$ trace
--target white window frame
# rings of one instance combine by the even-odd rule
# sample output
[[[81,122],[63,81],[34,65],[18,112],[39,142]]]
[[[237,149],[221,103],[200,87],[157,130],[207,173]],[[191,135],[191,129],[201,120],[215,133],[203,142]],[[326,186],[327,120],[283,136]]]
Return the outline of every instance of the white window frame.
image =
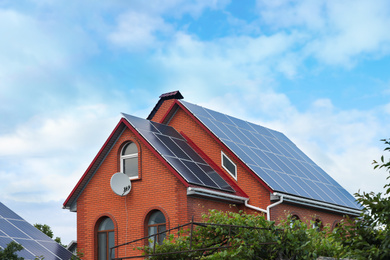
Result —
[[[131,143],[134,143],[136,145],[134,142],[127,142],[122,148],[120,154],[120,171],[125,174],[123,164],[124,164],[124,160],[127,159],[134,158],[138,158],[139,154],[139,152],[132,154],[127,155],[123,155],[123,150],[124,152],[125,147]],[[137,176],[131,177],[129,177],[130,180],[134,179],[138,179],[139,177],[139,162],[138,164],[138,171]],[[138,151],[138,146],[137,149]]]
[[[221,164],[224,169],[237,181],[237,167],[235,163],[222,151],[221,152]],[[233,165],[235,169],[235,175],[232,173],[231,173],[229,169],[226,169],[228,168],[224,166],[224,157],[230,161]]]

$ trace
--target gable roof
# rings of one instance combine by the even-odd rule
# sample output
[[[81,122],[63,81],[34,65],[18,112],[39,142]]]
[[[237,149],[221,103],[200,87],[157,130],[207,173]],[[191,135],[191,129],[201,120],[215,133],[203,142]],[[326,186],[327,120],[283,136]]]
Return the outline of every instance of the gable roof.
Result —
[[[130,129],[162,162],[186,187],[203,187],[220,191],[218,198],[228,200],[237,198],[241,201],[247,196],[236,184],[229,182],[228,178],[223,178],[224,173],[215,167],[211,167],[188,143],[176,130],[168,126],[122,113],[123,117],[117,125],[98,153],[63,204],[63,208],[69,209],[71,211],[77,211],[76,201],[110,151],[117,140],[126,128]],[[162,143],[161,139],[166,139]],[[181,149],[185,151],[180,153]]]
[[[234,188],[225,181],[198,153],[189,145],[184,137],[176,131],[173,127],[166,125],[143,119],[123,113],[124,117],[151,146],[175,169],[186,182],[199,186],[233,193],[235,192]]]
[[[0,248],[5,248],[10,242],[14,241],[23,246],[24,249],[16,253],[18,256],[28,260],[36,259],[37,256],[43,256],[45,260],[66,260],[71,259],[72,253],[59,244],[26,221],[17,214],[0,202]]]
[[[233,117],[184,101],[178,99],[177,103],[191,114],[203,125],[245,165],[275,192],[279,193],[292,195],[297,197],[344,207],[354,210],[359,210],[363,207],[356,202],[355,198],[300,150],[296,145],[283,134],[277,131]]]

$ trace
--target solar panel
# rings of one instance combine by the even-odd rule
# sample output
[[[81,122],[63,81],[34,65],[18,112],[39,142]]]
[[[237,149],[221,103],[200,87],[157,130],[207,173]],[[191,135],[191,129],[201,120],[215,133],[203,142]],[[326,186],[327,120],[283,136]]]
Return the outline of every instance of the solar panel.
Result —
[[[0,201],[0,248],[6,248],[9,243],[13,241],[23,245],[23,250],[16,253],[21,257],[27,260],[31,260],[43,256],[45,260],[68,260],[72,258],[72,253],[44,234],[39,230],[27,222],[3,204]]]
[[[223,114],[203,107],[181,100],[179,101],[197,118],[224,144],[270,187],[275,191],[326,202],[355,209],[362,209],[361,205],[357,203],[354,197],[350,194],[331,177],[318,166],[306,155],[289,139],[283,134],[277,131]]]
[[[214,189],[231,192],[235,190],[222,178],[196,153],[182,136],[172,127],[125,114],[121,114],[147,141],[185,180],[189,183]]]

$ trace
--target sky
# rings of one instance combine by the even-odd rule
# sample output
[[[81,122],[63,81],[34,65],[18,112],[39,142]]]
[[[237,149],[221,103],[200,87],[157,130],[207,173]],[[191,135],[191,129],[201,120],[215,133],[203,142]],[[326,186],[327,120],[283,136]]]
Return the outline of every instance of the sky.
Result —
[[[100,1],[0,0],[0,201],[31,223],[48,224],[65,245],[76,239],[76,214],[62,208],[63,203],[121,118],[120,112],[146,118],[162,93],[179,90],[187,101],[283,132],[289,138],[314,161],[352,194],[358,192],[382,191],[388,173],[373,169],[372,160],[380,158],[385,147],[380,139],[389,138],[390,120],[390,2],[386,0],[316,0],[272,0],[220,0]]]

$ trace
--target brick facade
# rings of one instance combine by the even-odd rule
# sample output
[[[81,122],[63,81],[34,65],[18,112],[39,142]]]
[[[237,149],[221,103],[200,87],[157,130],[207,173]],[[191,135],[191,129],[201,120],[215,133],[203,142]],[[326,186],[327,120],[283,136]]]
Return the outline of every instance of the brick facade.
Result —
[[[201,220],[201,215],[211,209],[216,209],[226,211],[236,211],[243,210],[249,213],[257,212],[242,204],[233,207],[227,202],[196,198],[187,196],[187,187],[159,157],[156,153],[151,150],[140,137],[130,129],[126,127],[104,159],[77,199],[77,234],[78,250],[84,253],[84,259],[97,259],[97,227],[101,218],[105,216],[109,217],[113,220],[115,227],[115,241],[117,245],[137,239],[147,235],[145,225],[149,214],[155,210],[159,210],[164,213],[167,222],[167,229],[189,222],[193,216],[196,221]],[[269,188],[230,152],[190,115],[185,111],[177,106],[174,99],[170,99],[163,102],[152,118],[154,122],[161,122],[169,117],[169,125],[173,126],[178,132],[182,132],[224,172],[224,178],[229,178],[230,183],[237,183],[249,200],[249,204],[259,208],[265,209],[271,204]],[[139,153],[139,179],[133,180],[131,192],[126,196],[122,197],[113,193],[110,187],[110,179],[113,174],[120,171],[120,150],[127,141],[131,141],[137,144]],[[278,222],[289,213],[297,215],[302,220],[320,219],[325,224],[334,225],[344,217],[339,214],[286,203],[283,203],[271,209],[271,220]],[[237,165],[237,181],[226,171],[221,167],[221,150]],[[115,253],[117,257],[130,256],[136,252],[128,245]],[[168,114],[172,108],[179,109],[172,115]],[[134,246],[143,246],[144,242],[140,242]]]

